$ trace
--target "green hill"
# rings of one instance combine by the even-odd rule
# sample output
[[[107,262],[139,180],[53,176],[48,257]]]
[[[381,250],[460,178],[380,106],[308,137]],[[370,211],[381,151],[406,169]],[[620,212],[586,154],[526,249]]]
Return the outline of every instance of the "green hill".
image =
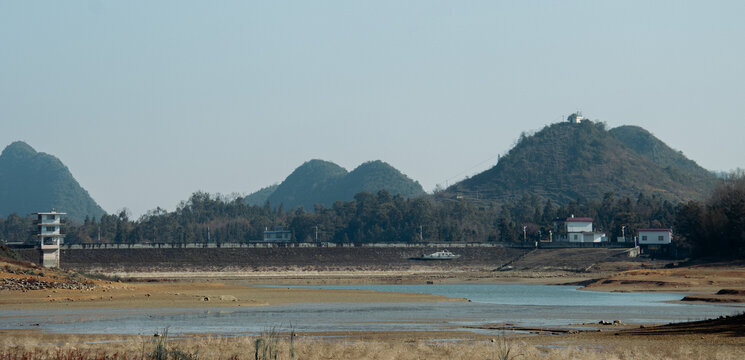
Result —
[[[303,164],[292,172],[283,182],[279,184],[275,191],[268,197],[268,201],[274,206],[279,206],[281,203],[287,209],[301,206],[307,209],[313,209],[314,204],[327,204],[326,199],[326,195],[334,181],[346,175],[347,171],[338,165],[331,162],[314,159]]]
[[[337,200],[351,200],[356,194],[361,192],[376,193],[381,190],[385,190],[394,195],[398,194],[408,198],[417,197],[425,194],[420,184],[412,180],[390,165],[382,161],[378,160],[363,163],[338,181],[332,189],[334,194],[333,198]]]
[[[642,129],[623,128],[613,132],[606,131],[604,124],[585,120],[578,124],[559,123],[548,126],[531,136],[522,135],[515,147],[492,168],[448,188],[445,195],[474,197],[505,201],[515,201],[524,195],[535,194],[558,203],[566,203],[577,198],[600,199],[606,193],[612,192],[619,196],[635,197],[640,193],[657,196],[674,201],[705,198],[713,184],[713,175],[709,181],[698,169],[691,166],[691,162],[678,153],[674,156],[663,149],[669,149],[666,145]],[[658,148],[659,157],[655,160],[645,148]]]
[[[86,216],[99,217],[106,213],[76,181],[66,166],[57,158],[49,154],[37,152],[29,145],[21,141],[17,141],[7,146],[0,155],[0,216],[6,216],[15,212],[22,216],[39,211],[48,211],[54,208],[59,211],[68,213],[67,217],[81,223]]]
[[[686,157],[679,151],[673,149],[643,128],[636,126],[619,126],[608,131],[617,138],[625,145],[646,158],[665,169],[673,179],[682,182],[693,184],[703,189],[710,189],[714,187],[716,182],[716,175],[700,166],[694,161]]]
[[[351,201],[356,193],[363,192],[376,193],[381,190],[385,190],[394,195],[399,194],[405,197],[414,197],[426,194],[419,184],[385,162],[379,161],[366,162],[350,172],[334,163],[321,160],[310,160],[299,167],[281,183],[272,190],[272,187],[265,188],[244,198],[247,203],[256,205],[263,195],[272,206],[283,205],[285,209],[295,208],[301,206],[307,210],[313,209],[315,204],[319,204],[329,207],[336,201]],[[271,195],[266,196],[269,191]]]

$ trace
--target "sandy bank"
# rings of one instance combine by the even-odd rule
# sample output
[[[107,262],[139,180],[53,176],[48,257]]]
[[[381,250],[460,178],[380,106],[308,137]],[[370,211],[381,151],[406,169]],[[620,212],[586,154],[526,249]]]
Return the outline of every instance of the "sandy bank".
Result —
[[[745,303],[745,268],[738,266],[693,266],[668,269],[648,269],[624,271],[587,284],[586,290],[626,292],[624,291],[660,291],[692,293],[697,295],[687,297],[687,301],[719,302],[726,303]]]
[[[25,291],[0,291],[0,306],[4,309],[49,309],[72,308],[120,308],[217,307],[276,305],[299,303],[344,302],[418,302],[465,301],[465,299],[453,299],[435,295],[390,293],[356,290],[327,290],[245,286],[238,284],[217,283],[209,281],[192,282],[144,283],[105,283],[95,287],[83,290],[51,289]]]

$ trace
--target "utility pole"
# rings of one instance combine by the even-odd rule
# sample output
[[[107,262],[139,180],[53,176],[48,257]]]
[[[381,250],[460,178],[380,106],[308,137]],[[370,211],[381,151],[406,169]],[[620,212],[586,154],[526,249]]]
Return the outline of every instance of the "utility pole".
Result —
[[[622,228],[622,235],[624,243],[626,242],[625,233],[625,227],[627,226],[623,225]]]
[[[526,236],[526,230],[527,226],[524,225],[523,227],[524,237],[524,242],[526,242],[527,241]]]
[[[207,228],[207,243],[210,243],[210,229],[208,225]]]
[[[316,226],[318,225],[314,226],[315,230],[315,242],[318,242],[318,226]]]
[[[549,236],[550,234],[549,238],[549,242],[552,242],[552,232],[553,231],[549,230]]]

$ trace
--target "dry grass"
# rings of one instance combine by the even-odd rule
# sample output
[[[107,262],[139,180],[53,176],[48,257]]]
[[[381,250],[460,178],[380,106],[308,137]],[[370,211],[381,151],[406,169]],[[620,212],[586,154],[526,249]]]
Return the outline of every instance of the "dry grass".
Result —
[[[562,338],[551,337],[552,342],[541,344],[529,338],[524,339],[505,337],[489,341],[461,341],[453,342],[392,340],[363,342],[357,341],[327,341],[316,338],[306,338],[292,341],[289,334],[274,333],[267,335],[260,341],[255,337],[244,336],[232,337],[202,337],[176,341],[165,338],[135,337],[122,340],[113,338],[110,343],[88,342],[85,336],[59,336],[48,334],[40,337],[35,335],[15,335],[5,338],[0,345],[0,359],[230,359],[293,359],[316,360],[353,359],[398,360],[441,359],[527,359],[607,359],[611,360],[642,359],[741,359],[745,349],[745,342],[739,339],[693,341],[689,338],[666,338],[652,339],[637,337],[586,339],[580,342]],[[272,357],[260,356],[265,349],[269,342],[273,348]]]

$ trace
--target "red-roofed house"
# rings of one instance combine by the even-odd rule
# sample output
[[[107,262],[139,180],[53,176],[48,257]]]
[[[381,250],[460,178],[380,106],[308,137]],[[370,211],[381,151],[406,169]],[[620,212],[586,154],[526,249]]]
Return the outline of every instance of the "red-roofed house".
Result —
[[[594,232],[592,227],[593,219],[589,218],[576,217],[572,216],[566,219],[565,223],[567,235],[567,240],[570,242],[590,242],[597,243],[605,241],[606,237],[605,233],[598,233]]]

